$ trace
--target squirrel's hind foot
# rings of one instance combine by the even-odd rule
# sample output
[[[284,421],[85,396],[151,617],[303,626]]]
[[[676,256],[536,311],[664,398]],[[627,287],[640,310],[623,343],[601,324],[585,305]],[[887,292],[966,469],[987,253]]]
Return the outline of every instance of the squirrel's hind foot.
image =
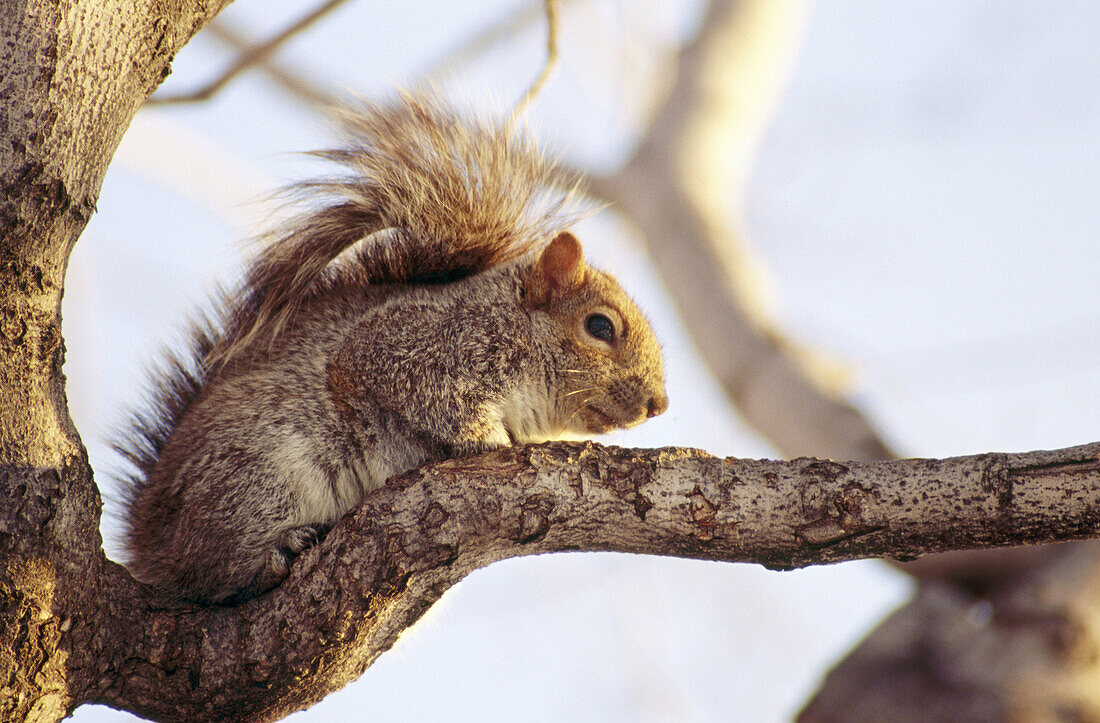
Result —
[[[331,525],[323,524],[316,524],[295,528],[288,531],[284,536],[282,544],[276,551],[285,558],[287,568],[303,552],[320,543],[331,527]]]
[[[307,550],[320,543],[332,526],[325,524],[314,524],[291,529],[284,534],[281,541],[268,551],[263,569],[257,574],[250,585],[226,602],[233,604],[260,595],[274,588],[286,578],[295,559]]]

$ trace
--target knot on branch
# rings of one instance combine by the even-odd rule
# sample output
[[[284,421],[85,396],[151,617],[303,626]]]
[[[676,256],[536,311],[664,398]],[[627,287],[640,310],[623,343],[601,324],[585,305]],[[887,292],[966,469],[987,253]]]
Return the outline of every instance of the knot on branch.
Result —
[[[0,263],[0,283],[11,286],[24,296],[31,296],[43,293],[48,289],[52,289],[54,285],[46,276],[42,267],[37,264],[16,260]]]
[[[717,519],[718,505],[710,501],[703,493],[700,486],[696,485],[689,497],[689,512],[691,520],[695,528],[695,536],[701,541],[708,541],[714,538],[714,531]]]
[[[546,535],[550,528],[550,516],[554,508],[553,495],[540,493],[528,497],[522,504],[519,517],[519,528],[514,538],[519,544],[526,544],[540,540]]]
[[[26,322],[18,316],[14,310],[9,308],[4,308],[0,310],[0,341],[6,345],[17,346],[21,344],[27,332],[28,328]]]
[[[795,533],[803,543],[814,548],[826,547],[859,536],[883,529],[883,525],[875,525],[864,518],[864,499],[875,494],[873,489],[864,487],[854,481],[840,486],[840,478],[849,472],[849,467],[829,460],[814,460],[805,465],[798,473],[806,479],[801,490],[803,514],[811,521],[796,528]]]
[[[982,472],[981,485],[982,489],[993,494],[996,498],[999,510],[1003,510],[1012,505],[1014,494],[1014,481],[1008,468],[1006,455],[1000,454],[989,454],[984,456],[986,463]]]

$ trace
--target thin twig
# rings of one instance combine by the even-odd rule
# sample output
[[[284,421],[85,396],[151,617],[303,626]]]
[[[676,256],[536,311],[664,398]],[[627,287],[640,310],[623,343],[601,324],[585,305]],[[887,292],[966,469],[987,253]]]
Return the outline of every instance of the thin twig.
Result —
[[[547,38],[546,43],[547,57],[541,72],[514,108],[509,121],[510,126],[515,124],[526,112],[531,102],[549,79],[556,67],[558,56],[558,37],[559,29],[557,0],[545,0],[544,4],[547,23]]]
[[[245,48],[237,57],[233,64],[218,77],[199,89],[189,93],[151,97],[146,103],[152,105],[203,101],[208,99],[225,87],[231,80],[241,73],[269,59],[273,53],[291,38],[307,29],[330,12],[349,0],[328,0],[265,42]]]
[[[542,0],[533,0],[517,8],[494,23],[468,38],[433,62],[420,73],[421,77],[434,79],[461,66],[467,65],[504,41],[517,35],[535,22],[544,13]]]
[[[521,32],[546,12],[543,0],[524,5],[464,42],[437,60],[418,75],[425,78],[436,78],[447,71],[467,64],[505,40]],[[266,74],[288,95],[314,109],[323,109],[346,105],[347,99],[328,87],[326,83],[279,62],[270,55],[252,58],[250,66]],[[222,19],[209,24],[206,29],[211,36],[242,53],[253,48],[253,43],[241,32]],[[148,104],[160,104],[172,102],[183,102],[199,95],[200,91],[189,96],[155,97],[149,100]],[[545,78],[535,81],[540,87]]]
[[[294,99],[313,109],[323,109],[346,105],[347,98],[318,77],[309,75],[298,68],[293,68],[273,57],[256,62],[256,69],[264,73],[281,89]],[[215,21],[206,28],[212,36],[236,50],[243,50],[251,46],[251,41],[241,32],[229,23],[224,21]]]

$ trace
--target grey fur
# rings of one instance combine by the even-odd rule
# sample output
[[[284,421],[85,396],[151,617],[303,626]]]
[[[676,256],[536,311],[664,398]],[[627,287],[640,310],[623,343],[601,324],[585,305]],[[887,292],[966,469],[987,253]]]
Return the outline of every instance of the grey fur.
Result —
[[[182,598],[207,603],[229,603],[259,594],[282,581],[293,561],[368,492],[393,475],[422,464],[506,445],[632,425],[667,408],[659,348],[645,319],[612,278],[585,266],[578,242],[567,232],[554,234],[553,213],[529,218],[531,198],[546,191],[550,173],[528,144],[508,141],[500,128],[457,118],[434,101],[407,96],[398,106],[366,108],[355,127],[361,135],[348,151],[327,155],[366,172],[338,183],[347,199],[304,216],[270,239],[240,296],[226,303],[221,322],[198,324],[190,361],[176,361],[157,386],[153,415],[136,419],[134,433],[121,447],[137,468],[127,493],[126,540],[134,576]],[[584,324],[593,312],[614,318],[618,334],[613,344],[593,339]],[[524,193],[529,199],[500,201],[499,193]],[[365,236],[350,260],[341,253]],[[405,210],[388,208],[405,198]]]

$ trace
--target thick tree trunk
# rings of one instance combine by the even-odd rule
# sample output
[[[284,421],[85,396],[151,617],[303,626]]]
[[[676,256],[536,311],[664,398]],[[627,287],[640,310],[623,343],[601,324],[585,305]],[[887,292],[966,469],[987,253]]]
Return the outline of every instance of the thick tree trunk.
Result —
[[[173,54],[228,1],[114,3],[29,0],[0,4],[0,131],[4,135],[0,144],[0,718],[7,720],[57,720],[87,695],[103,671],[95,644],[100,621],[104,559],[98,531],[100,503],[80,440],[67,413],[64,388],[60,302],[69,252],[92,214],[106,168],[133,114],[166,74]]]

